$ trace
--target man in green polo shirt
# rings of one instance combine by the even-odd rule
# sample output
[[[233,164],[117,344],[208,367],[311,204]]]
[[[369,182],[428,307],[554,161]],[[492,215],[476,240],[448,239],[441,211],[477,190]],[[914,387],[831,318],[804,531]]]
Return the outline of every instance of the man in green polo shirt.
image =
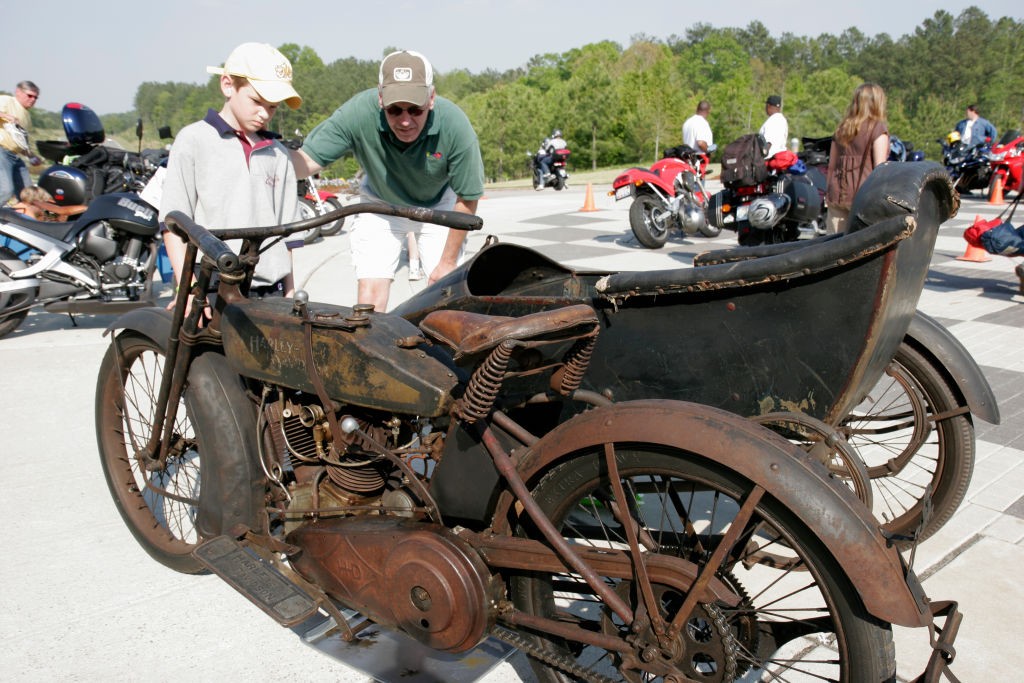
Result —
[[[378,86],[353,96],[312,131],[292,157],[299,177],[306,177],[351,152],[364,170],[362,199],[475,214],[484,183],[483,166],[477,136],[464,112],[454,103],[435,94],[432,66],[423,55],[408,50],[390,53],[381,63]],[[466,232],[396,217],[366,213],[356,215],[351,232],[352,256],[358,283],[358,303],[373,304],[377,311],[386,311],[390,290],[407,232],[417,233],[422,263],[431,284],[455,268],[462,257]]]

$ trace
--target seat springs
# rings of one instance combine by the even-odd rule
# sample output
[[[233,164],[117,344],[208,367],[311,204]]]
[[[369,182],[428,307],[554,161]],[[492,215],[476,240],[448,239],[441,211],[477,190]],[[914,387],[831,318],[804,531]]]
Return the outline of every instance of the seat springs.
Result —
[[[563,358],[564,365],[561,375],[558,390],[562,395],[568,395],[580,388],[584,376],[588,368],[597,337],[591,336],[576,341]]]
[[[487,358],[472,374],[464,394],[456,410],[459,417],[467,423],[471,424],[488,415],[500,389],[512,353],[517,343],[512,340],[505,340],[491,351]]]

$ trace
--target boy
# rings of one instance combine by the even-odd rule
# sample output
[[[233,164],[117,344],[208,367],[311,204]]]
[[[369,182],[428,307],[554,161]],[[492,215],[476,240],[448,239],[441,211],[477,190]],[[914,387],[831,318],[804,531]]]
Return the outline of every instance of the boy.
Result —
[[[226,100],[219,113],[210,108],[204,119],[182,128],[171,149],[159,207],[161,220],[174,209],[183,212],[206,228],[233,228],[260,227],[292,222],[299,219],[297,180],[288,151],[266,128],[282,101],[294,110],[300,106],[301,98],[292,86],[292,67],[287,58],[269,44],[244,43],[233,51],[222,67],[207,67],[208,72],[220,75],[219,86]],[[255,296],[278,295],[290,296],[294,289],[291,256],[282,240],[262,254],[256,268],[250,293]],[[180,277],[185,251],[185,242],[169,231],[164,233],[164,241],[177,284]]]

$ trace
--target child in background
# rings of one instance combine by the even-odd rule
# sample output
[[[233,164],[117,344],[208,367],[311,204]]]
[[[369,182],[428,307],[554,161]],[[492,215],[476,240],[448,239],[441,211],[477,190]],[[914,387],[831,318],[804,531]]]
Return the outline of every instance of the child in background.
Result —
[[[181,211],[203,226],[211,229],[261,227],[292,222],[299,219],[298,197],[295,190],[297,181],[288,150],[266,128],[282,101],[294,110],[300,106],[301,98],[292,86],[292,68],[288,59],[271,45],[245,42],[232,52],[222,67],[207,67],[208,72],[220,75],[219,84],[225,100],[220,112],[210,109],[204,119],[182,128],[171,149],[159,207],[161,221],[173,210]],[[284,243],[280,241],[261,254],[249,293],[254,296],[291,295],[294,289],[291,255]],[[185,251],[185,243],[173,233],[164,232],[164,241],[177,284],[181,274]]]

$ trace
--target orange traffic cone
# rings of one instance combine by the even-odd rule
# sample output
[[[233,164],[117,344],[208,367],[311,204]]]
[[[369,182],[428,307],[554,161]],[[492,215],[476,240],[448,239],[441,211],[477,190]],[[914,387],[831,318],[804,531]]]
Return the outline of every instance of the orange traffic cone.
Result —
[[[987,262],[991,260],[987,252],[982,247],[974,246],[969,241],[964,254],[961,256],[956,257],[956,260],[975,262]],[[981,220],[981,216],[977,215],[975,221],[976,226]]]
[[[588,183],[587,186],[584,205],[579,211],[582,212],[590,212],[598,210],[595,205],[592,187],[592,183]]]
[[[991,190],[989,194],[988,201],[989,204],[998,205],[1004,205],[1003,188],[1003,183],[1001,175],[996,175],[993,181]]]

